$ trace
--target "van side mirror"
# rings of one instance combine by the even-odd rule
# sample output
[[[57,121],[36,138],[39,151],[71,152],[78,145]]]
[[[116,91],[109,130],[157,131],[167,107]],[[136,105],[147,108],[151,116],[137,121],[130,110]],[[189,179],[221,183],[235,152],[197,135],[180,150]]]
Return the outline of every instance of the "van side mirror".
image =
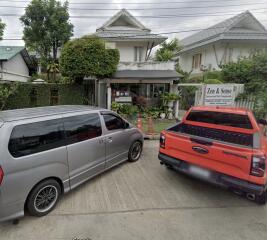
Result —
[[[257,120],[258,124],[267,125],[267,120],[263,119],[259,119]]]
[[[131,126],[130,125],[128,122],[124,122],[124,128],[127,129]]]

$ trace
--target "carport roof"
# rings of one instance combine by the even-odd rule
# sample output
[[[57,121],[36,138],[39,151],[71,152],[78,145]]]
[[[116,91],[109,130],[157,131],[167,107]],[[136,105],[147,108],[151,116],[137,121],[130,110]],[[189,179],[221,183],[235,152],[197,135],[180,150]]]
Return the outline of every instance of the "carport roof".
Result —
[[[113,78],[120,79],[122,78],[125,79],[129,78],[134,79],[169,79],[176,80],[180,78],[182,76],[173,70],[121,70],[123,71],[118,71],[114,74]]]

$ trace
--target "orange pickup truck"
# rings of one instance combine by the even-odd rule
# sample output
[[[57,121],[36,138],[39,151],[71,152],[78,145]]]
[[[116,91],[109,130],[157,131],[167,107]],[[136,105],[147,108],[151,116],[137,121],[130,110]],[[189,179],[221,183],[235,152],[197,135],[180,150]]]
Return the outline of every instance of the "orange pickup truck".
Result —
[[[256,120],[252,112],[246,109],[226,107],[207,107],[200,106],[196,107],[192,107],[185,115],[181,122],[161,132],[159,156],[161,163],[180,172],[187,174],[230,189],[241,195],[245,195],[248,199],[253,200],[260,204],[265,204],[267,199],[267,172],[266,167],[267,145],[267,140],[264,133],[264,127],[267,123],[266,120]]]

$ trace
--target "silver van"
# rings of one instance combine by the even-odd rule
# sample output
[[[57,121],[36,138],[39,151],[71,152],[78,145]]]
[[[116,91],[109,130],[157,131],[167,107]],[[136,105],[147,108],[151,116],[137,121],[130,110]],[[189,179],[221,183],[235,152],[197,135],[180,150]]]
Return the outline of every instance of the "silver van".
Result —
[[[141,132],[112,111],[84,106],[55,106],[5,111],[0,112],[0,221],[15,219],[24,216],[24,210],[28,211],[31,216],[43,216],[50,212],[56,205],[61,194],[66,193],[92,177],[126,160],[133,162],[138,160],[142,152],[143,136]]]

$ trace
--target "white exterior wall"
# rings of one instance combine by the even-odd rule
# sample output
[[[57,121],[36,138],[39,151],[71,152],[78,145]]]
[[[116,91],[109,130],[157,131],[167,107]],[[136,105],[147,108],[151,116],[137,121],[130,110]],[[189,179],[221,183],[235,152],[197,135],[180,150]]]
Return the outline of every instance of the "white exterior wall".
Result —
[[[141,60],[144,61],[145,61],[145,56],[146,52],[147,42],[115,42],[115,47],[119,50],[120,54],[120,62],[134,62],[135,52],[134,48],[137,47],[143,47],[142,52]]]
[[[26,81],[30,78],[29,73],[29,69],[27,65],[21,55],[22,54],[17,54],[16,56],[11,59],[7,61],[3,62],[2,67],[2,76],[1,80],[4,81],[11,81],[28,82]]]
[[[228,43],[230,44],[222,43],[216,43],[215,46],[216,51],[219,64],[222,61],[222,63],[228,63],[232,61],[235,62],[241,57],[248,57],[252,53],[256,51],[265,51],[267,45],[262,44],[248,43]],[[212,45],[207,45],[207,46],[183,53],[179,57],[179,64],[183,70],[188,72],[192,70],[193,55],[201,53],[202,55],[202,64],[212,71],[213,70],[220,70],[217,64],[215,53]],[[192,73],[197,74],[203,72],[199,69],[194,69]]]

